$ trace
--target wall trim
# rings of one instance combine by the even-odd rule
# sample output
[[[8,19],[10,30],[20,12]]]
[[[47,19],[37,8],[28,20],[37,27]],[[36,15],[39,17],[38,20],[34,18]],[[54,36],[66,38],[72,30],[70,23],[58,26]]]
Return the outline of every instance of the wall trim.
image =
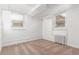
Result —
[[[10,46],[16,44],[18,44],[31,41],[36,40],[43,39],[41,38],[36,38],[34,39],[25,39],[14,41],[10,42],[6,42],[3,46],[2,44],[2,47]],[[65,45],[68,46],[69,46],[73,48],[79,49],[79,48],[68,44]],[[56,41],[50,40],[48,40],[54,42]],[[43,40],[47,40],[49,39],[45,39]],[[0,47],[0,51],[1,53],[1,49]]]
[[[18,44],[30,41],[34,40],[38,40],[38,38],[34,39],[23,39],[15,41],[10,42],[6,42],[6,43],[1,46],[3,47],[10,46],[16,44]]]
[[[66,45],[71,47],[74,48],[79,49],[79,47],[73,46],[75,45],[66,44]]]
[[[65,46],[68,46],[74,48],[79,49],[79,47],[74,46],[69,44],[65,44]],[[48,40],[54,42],[55,42],[55,41],[47,39],[44,40]]]

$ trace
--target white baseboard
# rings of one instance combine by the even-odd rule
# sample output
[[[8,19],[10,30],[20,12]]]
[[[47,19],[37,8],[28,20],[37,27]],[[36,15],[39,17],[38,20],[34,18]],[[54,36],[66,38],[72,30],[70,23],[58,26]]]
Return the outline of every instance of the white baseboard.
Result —
[[[71,45],[67,43],[66,45],[71,47],[79,49],[79,46],[78,46],[74,45],[76,46],[72,45]],[[52,40],[50,40],[46,38],[45,40],[49,40],[50,41],[55,42],[55,41],[51,39]]]
[[[68,44],[67,43],[68,46],[79,49],[79,46]]]
[[[7,42],[6,43],[2,45],[2,47],[5,47],[5,46],[10,46],[10,45],[19,44],[19,43],[24,43],[24,42],[32,41],[32,40],[38,40],[38,39],[42,39],[42,38],[22,39],[22,40],[17,40],[17,41]],[[65,44],[72,47],[77,48],[79,49],[79,47],[73,46],[69,44]],[[53,41],[54,42],[53,40],[45,39],[45,40]],[[0,48],[0,51],[1,51],[1,48]],[[44,39],[44,38],[43,38]]]
[[[14,41],[10,42],[6,42],[6,43],[1,46],[3,47],[8,46],[16,44],[22,43],[34,40],[38,40],[38,38],[33,39],[35,38],[31,39],[25,39]]]

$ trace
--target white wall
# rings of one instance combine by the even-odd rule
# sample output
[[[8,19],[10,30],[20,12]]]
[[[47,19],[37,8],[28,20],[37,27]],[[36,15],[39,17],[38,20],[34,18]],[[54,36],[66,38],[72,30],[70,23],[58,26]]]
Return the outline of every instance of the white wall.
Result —
[[[30,16],[18,14],[13,12],[7,11],[3,11],[2,15],[3,21],[4,26],[3,27],[4,31],[3,29],[4,33],[4,37],[2,41],[3,46],[8,45],[11,43],[16,42],[23,41],[25,41],[23,42],[32,40],[37,39],[41,39],[41,20],[30,17]],[[11,27],[11,20],[16,18],[17,19],[22,19],[23,16],[24,22],[24,29],[22,30],[13,30]]]
[[[67,45],[74,47],[79,48],[79,5],[72,5],[72,6],[68,11],[67,9],[66,16],[66,25],[68,33],[67,31],[68,34],[67,37]],[[52,17],[44,18],[43,21],[43,28],[42,26],[43,30],[43,39],[45,39],[49,40],[54,41],[53,28],[54,30],[55,22],[55,17],[54,16]]]
[[[55,24],[55,17],[53,16],[51,17],[49,17],[43,18],[43,24],[42,28],[43,32],[42,30],[43,39],[45,39],[49,40],[54,41],[54,37],[53,32]]]
[[[34,18],[30,16],[25,15],[24,17],[25,21],[24,25],[25,23],[26,35],[24,35],[28,37],[26,38],[37,39],[41,39],[42,37],[42,20],[38,18]]]
[[[1,24],[2,20],[1,17],[2,19],[1,14],[1,8],[0,10],[0,51],[2,46],[1,45],[2,41],[1,43],[2,37],[2,29],[1,28],[2,28]]]
[[[69,9],[71,10],[68,10],[66,19],[67,25],[66,23],[68,30],[68,45],[78,48],[79,48],[79,5],[71,5],[73,6]]]
[[[2,40],[1,35],[1,18],[0,21],[0,51],[1,49],[1,38]]]

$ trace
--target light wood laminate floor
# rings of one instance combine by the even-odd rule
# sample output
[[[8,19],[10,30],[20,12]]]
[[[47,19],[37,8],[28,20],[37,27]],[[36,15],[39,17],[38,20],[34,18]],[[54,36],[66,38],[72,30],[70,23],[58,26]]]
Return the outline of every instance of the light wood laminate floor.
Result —
[[[68,46],[64,46],[59,44],[54,43],[54,42],[42,39],[38,39],[40,40],[36,40],[24,43],[14,45],[10,46],[4,47],[2,49],[1,55],[79,55],[79,49],[73,48]]]

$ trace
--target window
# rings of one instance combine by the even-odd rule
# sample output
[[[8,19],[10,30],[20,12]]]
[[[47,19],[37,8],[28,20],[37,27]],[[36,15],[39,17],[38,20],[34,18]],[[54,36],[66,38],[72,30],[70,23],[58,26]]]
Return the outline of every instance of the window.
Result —
[[[18,14],[16,13],[12,13],[11,18],[12,29],[23,29],[24,25],[23,15]]]
[[[19,28],[23,27],[23,21],[21,20],[13,20],[12,23],[12,27],[19,27]]]
[[[65,27],[65,16],[61,15],[57,15],[56,18],[56,27]]]

